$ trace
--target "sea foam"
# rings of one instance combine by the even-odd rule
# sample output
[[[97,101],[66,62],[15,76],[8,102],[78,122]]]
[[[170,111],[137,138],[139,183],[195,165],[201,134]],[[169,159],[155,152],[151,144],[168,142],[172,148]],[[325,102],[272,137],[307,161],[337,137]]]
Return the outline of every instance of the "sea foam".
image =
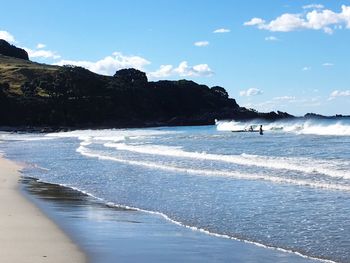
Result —
[[[267,122],[263,120],[256,120],[243,122],[233,121],[217,121],[216,123],[218,131],[233,131],[248,130],[249,126],[253,126],[256,130],[259,125],[263,125],[263,129],[266,131],[283,132],[292,132],[296,134],[308,134],[328,136],[350,136],[350,118],[345,118],[341,120],[333,119],[306,120],[304,119],[285,121]]]
[[[261,167],[272,169],[280,169],[291,170],[311,174],[319,173],[331,177],[350,179],[350,174],[345,173],[345,171],[339,168],[345,165],[350,166],[350,163],[346,163],[337,161],[323,160],[318,160],[310,158],[283,157],[271,156],[262,156],[245,154],[245,153],[238,155],[230,155],[214,154],[202,152],[190,152],[182,150],[181,147],[171,147],[159,145],[130,145],[123,143],[113,143],[109,142],[104,144],[104,146],[113,148],[120,150],[128,151],[145,154],[149,154],[163,156],[186,158],[224,162],[242,165]]]
[[[301,186],[330,189],[331,190],[335,190],[350,191],[350,186],[346,185],[339,184],[331,182],[321,182],[310,180],[297,179],[293,179],[256,173],[252,174],[236,171],[209,170],[207,169],[196,169],[186,168],[168,164],[159,164],[161,163],[125,159],[109,155],[103,152],[94,151],[82,145],[80,145],[77,150],[80,154],[92,158],[97,158],[101,160],[108,160],[127,164],[137,166],[141,166],[146,168],[155,169],[159,169],[171,172],[188,174],[210,176],[220,176],[229,177],[237,179],[252,180],[260,180],[269,181],[274,183],[289,184]]]

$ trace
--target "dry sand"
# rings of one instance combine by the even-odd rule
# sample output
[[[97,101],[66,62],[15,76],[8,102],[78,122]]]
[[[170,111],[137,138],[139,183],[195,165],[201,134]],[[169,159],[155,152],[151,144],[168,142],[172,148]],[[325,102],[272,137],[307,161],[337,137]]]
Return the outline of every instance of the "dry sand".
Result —
[[[82,251],[64,234],[62,230],[45,216],[35,205],[30,202],[20,193],[18,180],[20,179],[19,166],[10,161],[5,159],[0,156],[0,262],[5,263],[21,263],[60,262],[58,263],[71,262],[78,263],[87,261],[86,257]]]

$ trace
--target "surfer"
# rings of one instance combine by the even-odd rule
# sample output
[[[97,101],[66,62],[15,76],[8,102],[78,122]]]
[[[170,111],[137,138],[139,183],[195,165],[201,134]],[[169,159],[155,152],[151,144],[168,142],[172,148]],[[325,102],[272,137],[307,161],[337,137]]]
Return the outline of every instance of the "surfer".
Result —
[[[255,131],[253,130],[253,126],[250,126],[248,131],[251,132]]]
[[[260,135],[263,135],[263,130],[262,125],[260,125],[259,132]]]

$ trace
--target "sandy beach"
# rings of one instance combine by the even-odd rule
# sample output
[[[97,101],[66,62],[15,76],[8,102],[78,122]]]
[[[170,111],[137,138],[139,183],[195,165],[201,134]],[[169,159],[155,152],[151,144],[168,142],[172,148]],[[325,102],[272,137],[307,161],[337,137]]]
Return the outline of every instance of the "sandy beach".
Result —
[[[0,157],[0,252],[0,262],[15,262],[19,263],[26,262],[87,262],[86,257],[82,251],[65,235],[61,229],[52,222],[33,204],[26,199],[20,192],[18,181],[20,177],[19,166],[10,161]]]

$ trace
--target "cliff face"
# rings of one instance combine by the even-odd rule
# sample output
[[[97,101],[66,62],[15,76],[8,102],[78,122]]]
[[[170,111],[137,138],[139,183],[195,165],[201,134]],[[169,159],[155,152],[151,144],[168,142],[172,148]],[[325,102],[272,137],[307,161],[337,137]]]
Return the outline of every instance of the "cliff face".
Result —
[[[68,66],[59,67],[46,65],[0,55],[0,125],[21,126],[59,126],[82,127],[133,127],[171,125],[195,125],[214,124],[215,119],[244,119],[263,118],[272,120],[287,117],[281,113],[269,113],[265,114],[239,107],[234,99],[229,98],[225,89],[217,86],[210,88],[205,85],[201,85],[189,80],[149,82],[145,73],[135,69],[125,69],[117,71],[113,77],[102,76],[80,67]]]
[[[16,58],[27,60],[29,60],[28,54],[24,49],[18,48],[13,45],[10,44],[4,40],[0,39],[0,54]]]
[[[149,82],[144,72],[133,69],[125,69],[117,72],[113,78],[99,75],[82,68],[66,66],[53,71],[46,71],[39,75],[34,69],[31,75],[36,77],[26,79],[20,84],[20,89],[13,88],[10,83],[0,83],[0,94],[2,112],[6,111],[10,114],[0,116],[0,123],[10,125],[34,125],[77,126],[82,125],[86,126],[103,125],[117,127],[163,125],[188,125],[213,124],[215,119],[226,117],[240,106],[234,100],[215,90],[188,80]]]

